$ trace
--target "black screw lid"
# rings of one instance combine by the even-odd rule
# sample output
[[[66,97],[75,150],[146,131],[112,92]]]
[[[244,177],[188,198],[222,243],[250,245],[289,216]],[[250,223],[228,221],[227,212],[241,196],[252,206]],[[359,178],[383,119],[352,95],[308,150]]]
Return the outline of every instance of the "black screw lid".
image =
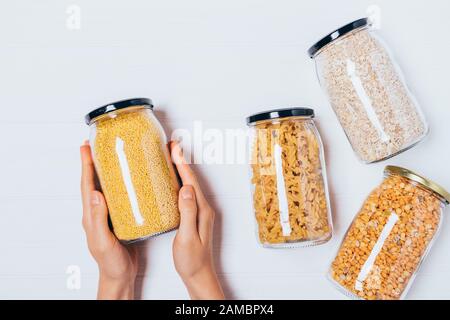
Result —
[[[267,120],[283,118],[295,116],[298,117],[305,117],[314,118],[314,110],[310,108],[302,107],[293,107],[291,108],[277,109],[263,112],[259,113],[249,116],[246,120],[248,125],[250,125],[256,122]]]
[[[369,25],[369,18],[363,18],[352,22],[332,32],[320,40],[311,47],[308,51],[309,57],[313,58],[318,51],[328,44],[356,29],[364,27]]]
[[[141,106],[146,108],[153,109],[153,105],[151,99],[145,98],[135,98],[131,99],[122,100],[105,105],[94,110],[89,113],[85,116],[85,120],[86,124],[90,124],[92,120],[104,114],[115,111],[117,110],[135,106]]]

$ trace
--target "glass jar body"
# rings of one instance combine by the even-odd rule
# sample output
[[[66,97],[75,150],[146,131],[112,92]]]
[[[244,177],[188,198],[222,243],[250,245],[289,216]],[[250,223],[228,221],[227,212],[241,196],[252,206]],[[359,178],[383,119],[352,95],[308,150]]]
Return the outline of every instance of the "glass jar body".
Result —
[[[317,245],[327,242],[332,237],[332,226],[323,149],[320,137],[313,120],[293,117],[281,119],[257,122],[251,126],[251,174],[253,205],[257,228],[257,238],[264,247],[297,247]]]
[[[179,184],[172,164],[167,146],[167,139],[161,126],[151,109],[140,107],[131,107],[104,114],[90,125],[91,132],[90,139],[91,149],[98,178],[108,206],[113,231],[118,239],[123,242],[132,242],[142,240],[177,228],[180,220],[177,203]]]
[[[397,175],[386,175],[384,181],[368,197],[349,228],[335,258],[332,263],[329,272],[329,278],[343,292],[350,297],[371,300],[395,300],[402,299],[406,294],[422,262],[432,245],[440,229],[442,221],[442,214],[446,204],[434,193],[426,189],[416,182]]]
[[[406,84],[401,71],[384,43],[368,26],[354,31],[332,42],[320,50],[314,57],[318,78],[343,129],[359,159],[366,163],[382,161],[410,148],[424,138],[428,131],[428,127],[418,104]]]

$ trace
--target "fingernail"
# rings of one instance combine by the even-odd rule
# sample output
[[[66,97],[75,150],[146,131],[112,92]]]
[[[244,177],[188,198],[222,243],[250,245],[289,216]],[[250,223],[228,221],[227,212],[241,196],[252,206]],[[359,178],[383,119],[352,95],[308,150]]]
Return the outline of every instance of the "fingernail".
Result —
[[[89,140],[84,140],[83,145],[89,145]]]
[[[181,195],[184,200],[188,200],[193,199],[193,194],[190,188],[182,188],[181,193]]]
[[[94,206],[96,206],[100,204],[100,199],[97,193],[96,192],[92,192],[94,193],[91,193],[91,204]]]

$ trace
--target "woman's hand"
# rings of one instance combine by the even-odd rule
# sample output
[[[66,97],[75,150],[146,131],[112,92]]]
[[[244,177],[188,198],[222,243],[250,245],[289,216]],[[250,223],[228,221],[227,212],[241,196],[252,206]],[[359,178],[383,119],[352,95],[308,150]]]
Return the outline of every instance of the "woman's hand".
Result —
[[[212,235],[214,220],[214,212],[207,201],[192,170],[186,162],[183,156],[182,150],[178,144],[171,142],[171,149],[172,159],[176,166],[183,185],[179,193],[179,207],[181,218],[180,226],[173,243],[173,256],[176,269],[185,284],[192,299],[224,299],[224,295],[216,274],[213,261],[212,250]]]
[[[103,194],[96,189],[95,182],[95,171],[91,154],[91,150],[88,142],[85,142],[80,148],[82,167],[81,188],[83,208],[83,226],[86,233],[89,250],[96,261],[99,269],[99,278],[98,299],[134,299],[134,285],[138,267],[138,259],[136,247],[126,247],[122,245],[110,230],[108,224],[108,210]]]

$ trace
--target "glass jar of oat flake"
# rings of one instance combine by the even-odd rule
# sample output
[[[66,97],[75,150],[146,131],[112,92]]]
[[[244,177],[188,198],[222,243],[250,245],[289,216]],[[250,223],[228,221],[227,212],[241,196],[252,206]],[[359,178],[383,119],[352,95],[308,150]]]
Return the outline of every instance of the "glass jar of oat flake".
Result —
[[[121,242],[128,243],[145,239],[177,228],[180,220],[177,203],[179,184],[169,154],[166,137],[162,127],[153,113],[153,106],[150,99],[138,98],[115,102],[96,109],[88,114],[85,119],[91,130],[90,139],[90,144],[95,167],[107,204],[114,234]]]
[[[375,32],[367,19],[360,19],[348,24],[324,37],[309,49],[308,53],[315,61],[318,78],[357,156],[365,163],[371,163],[384,160],[410,148],[424,138],[428,131],[427,124],[415,99],[407,87],[401,72],[388,49]]]
[[[385,170],[385,177],[383,181],[367,198],[348,230],[337,254],[330,268],[329,275],[330,280],[344,293],[353,298],[372,300],[395,300],[404,298],[423,260],[431,247],[439,232],[442,222],[444,207],[450,203],[450,194],[437,184],[409,170],[389,165]]]
[[[257,225],[257,236],[260,243],[265,247],[273,248],[300,247],[318,245],[326,242],[332,237],[332,227],[323,148],[320,136],[313,121],[314,111],[308,108],[290,108],[274,110],[256,114],[247,118],[247,123],[250,127],[251,145],[251,175],[253,207]]]

